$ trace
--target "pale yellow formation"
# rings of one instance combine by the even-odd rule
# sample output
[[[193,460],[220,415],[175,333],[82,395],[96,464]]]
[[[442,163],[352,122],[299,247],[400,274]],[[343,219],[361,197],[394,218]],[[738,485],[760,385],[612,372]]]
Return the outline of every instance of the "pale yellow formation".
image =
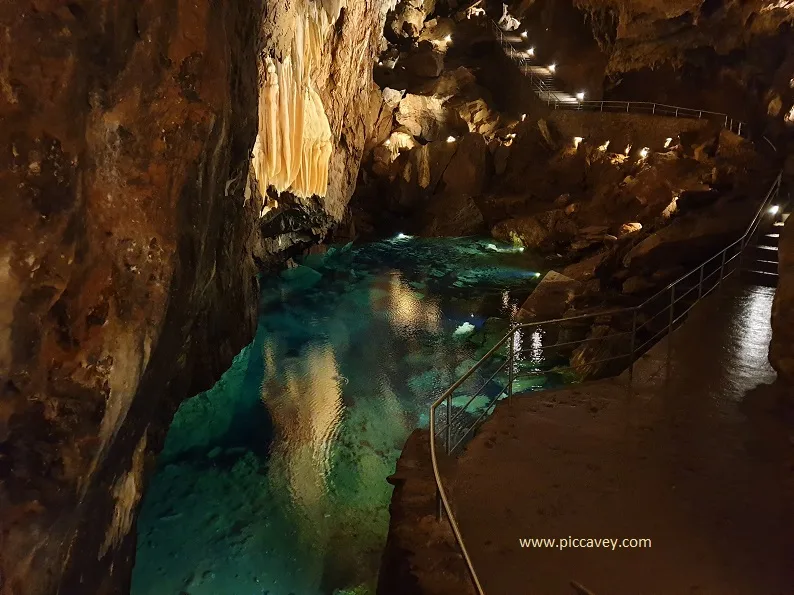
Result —
[[[322,57],[322,46],[328,31],[341,10],[342,0],[324,0],[323,5],[310,1],[297,21],[290,54],[282,60],[266,59],[259,100],[259,125],[252,162],[261,195],[265,197],[268,186],[274,186],[279,193],[287,190],[303,198],[314,195],[324,196],[327,192],[329,163],[333,147],[332,134],[325,110],[312,78]]]

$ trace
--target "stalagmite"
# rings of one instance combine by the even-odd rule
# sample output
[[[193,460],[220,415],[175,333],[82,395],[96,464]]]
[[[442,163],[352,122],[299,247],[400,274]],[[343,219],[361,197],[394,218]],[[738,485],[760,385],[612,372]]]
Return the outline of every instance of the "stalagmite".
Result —
[[[261,196],[266,197],[267,188],[272,185],[278,192],[289,191],[300,197],[315,195],[324,196],[327,190],[329,161],[333,150],[333,137],[322,101],[315,87],[313,76],[322,59],[322,46],[333,22],[339,17],[344,0],[322,0],[322,4],[309,1],[297,21],[290,54],[281,60],[265,57],[259,104],[259,128],[252,161]]]

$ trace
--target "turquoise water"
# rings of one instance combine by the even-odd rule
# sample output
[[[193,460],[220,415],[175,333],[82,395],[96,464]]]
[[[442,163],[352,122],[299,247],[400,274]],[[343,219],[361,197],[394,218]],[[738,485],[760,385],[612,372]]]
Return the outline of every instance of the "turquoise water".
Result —
[[[388,241],[330,249],[327,255],[312,255],[277,277],[264,279],[258,330],[255,340],[241,352],[215,387],[183,403],[174,419],[138,519],[138,547],[132,595],[308,595],[338,593],[373,593],[383,544],[386,538],[391,487],[387,481],[406,438],[415,427],[426,426],[428,405],[487,349],[487,342],[502,335],[510,315],[536,284],[539,260],[510,246],[474,239],[418,239],[399,237]]]

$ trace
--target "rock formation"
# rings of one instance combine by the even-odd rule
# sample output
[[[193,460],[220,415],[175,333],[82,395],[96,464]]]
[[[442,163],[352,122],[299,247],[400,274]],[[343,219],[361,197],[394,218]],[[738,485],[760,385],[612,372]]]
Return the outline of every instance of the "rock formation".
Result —
[[[127,590],[133,556],[136,509],[172,413],[182,399],[209,387],[254,334],[258,301],[257,275],[261,269],[287,258],[291,249],[318,240],[341,215],[353,189],[370,120],[368,102],[375,52],[383,30],[388,1],[355,2],[343,9],[340,1],[214,3],[203,0],[111,4],[43,1],[0,5],[0,188],[2,216],[0,324],[0,590],[4,595],[64,593],[119,593]],[[256,183],[249,163],[258,131],[260,148],[278,144],[278,164]],[[279,128],[272,128],[275,74],[279,75],[280,100],[295,102],[276,111]],[[260,166],[275,154],[264,150],[253,155]],[[283,194],[264,196],[270,183]],[[303,114],[303,141],[297,132]]]

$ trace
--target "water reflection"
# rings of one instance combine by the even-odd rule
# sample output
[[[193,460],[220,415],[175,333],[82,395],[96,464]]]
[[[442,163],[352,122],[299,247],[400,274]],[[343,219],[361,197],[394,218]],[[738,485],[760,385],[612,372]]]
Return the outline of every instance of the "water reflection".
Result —
[[[391,488],[384,478],[391,474],[404,441],[413,429],[427,424],[427,407],[454,379],[459,368],[479,359],[487,349],[485,321],[490,317],[508,318],[536,281],[530,255],[471,239],[427,240],[405,239],[337,250],[284,273],[282,279],[264,278],[261,314],[256,338],[213,389],[185,402],[176,415],[139,520],[139,543],[132,595],[159,595],[183,592],[198,595],[255,593],[313,595],[354,592],[359,595],[373,592],[387,527]],[[464,322],[472,331],[455,335]]]

